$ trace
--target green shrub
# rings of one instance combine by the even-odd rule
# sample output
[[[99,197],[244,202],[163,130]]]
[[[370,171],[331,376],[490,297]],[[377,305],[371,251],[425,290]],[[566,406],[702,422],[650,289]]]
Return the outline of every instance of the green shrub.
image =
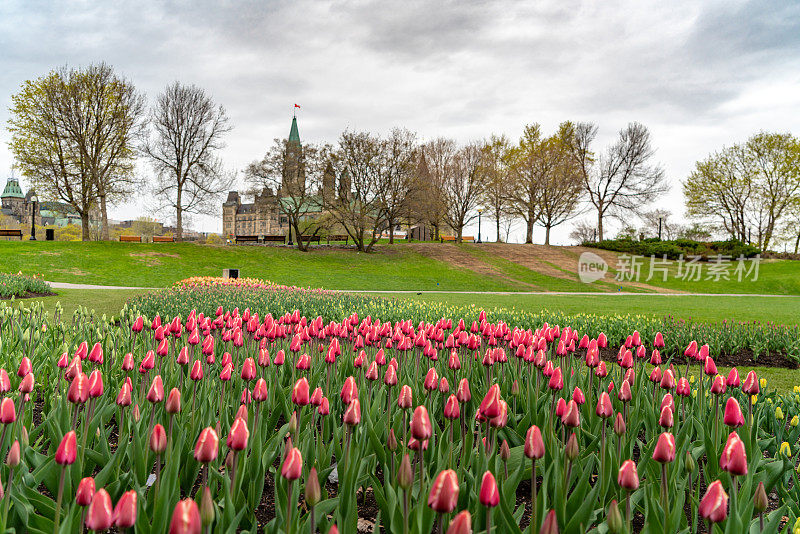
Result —
[[[20,274],[0,273],[0,298],[22,297],[31,293],[38,294],[47,294],[52,293],[51,287],[44,281],[38,278]]]
[[[676,260],[683,256],[700,256],[704,260],[708,260],[720,255],[735,259],[741,256],[748,258],[755,256],[761,252],[757,247],[746,244],[738,240],[703,242],[688,239],[666,240],[659,240],[655,238],[649,238],[639,241],[627,237],[615,239],[605,240],[596,243],[588,242],[584,243],[585,246],[645,257],[654,256],[661,258],[665,256],[669,259]]]

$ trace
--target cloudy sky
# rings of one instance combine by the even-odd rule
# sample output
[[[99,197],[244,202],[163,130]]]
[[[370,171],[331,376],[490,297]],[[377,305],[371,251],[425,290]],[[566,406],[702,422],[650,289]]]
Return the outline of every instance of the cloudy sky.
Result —
[[[680,185],[698,158],[761,130],[800,132],[800,3],[791,1],[755,2],[640,1],[432,2],[406,1],[168,2],[49,2],[8,0],[0,3],[0,122],[6,123],[11,97],[23,82],[63,65],[78,66],[106,60],[152,99],[172,80],[201,85],[227,109],[234,125],[223,156],[229,168],[239,170],[262,154],[273,138],[287,136],[294,102],[302,106],[298,119],[303,140],[332,142],[345,127],[384,132],[397,125],[416,130],[423,140],[445,135],[465,141],[503,133],[516,139],[526,123],[539,122],[548,132],[565,119],[596,121],[601,129],[596,148],[601,149],[631,120],[647,124],[674,189],[659,205],[682,212]],[[4,182],[12,164],[6,129],[0,129],[0,181]],[[114,208],[112,215],[119,219],[137,217],[148,198]],[[194,226],[211,232],[222,229],[217,217],[196,217]],[[556,233],[556,241],[567,242],[567,229]]]

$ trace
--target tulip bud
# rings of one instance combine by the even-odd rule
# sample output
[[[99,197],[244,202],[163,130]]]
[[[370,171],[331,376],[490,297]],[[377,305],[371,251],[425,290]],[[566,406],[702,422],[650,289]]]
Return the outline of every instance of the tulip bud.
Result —
[[[580,410],[577,404],[574,400],[570,400],[567,404],[566,409],[562,417],[562,423],[566,426],[571,428],[575,428],[580,426]]]
[[[412,417],[411,426],[411,433],[414,438],[421,441],[429,439],[432,434],[432,428],[430,419],[426,408],[422,404],[416,408]]]
[[[165,409],[167,413],[174,414],[180,413],[181,407],[181,396],[180,392],[177,388],[173,388],[170,392],[167,400]]]
[[[542,436],[539,428],[535,424],[529,428],[526,437],[524,447],[524,453],[528,458],[535,459],[539,459],[543,457],[545,452],[545,449]]]
[[[664,406],[661,412],[659,420],[659,425],[663,428],[671,428],[674,426],[674,422],[672,409],[668,406]]]
[[[321,500],[321,489],[316,469],[312,467],[307,478],[304,495],[306,503],[313,507]]]
[[[91,502],[95,492],[95,482],[93,477],[84,477],[79,483],[76,495],[76,504],[82,507],[88,506]]]
[[[759,513],[763,513],[768,507],[768,499],[763,481],[759,483],[755,492],[753,501],[755,511]]]
[[[214,505],[209,486],[204,486],[199,510],[202,526],[208,526],[213,522],[215,514]]]
[[[167,442],[167,436],[164,427],[160,424],[156,424],[153,428],[151,434],[149,444],[152,451],[157,454],[162,454],[166,450]]]
[[[178,502],[175,507],[169,529],[169,534],[200,534],[202,526],[200,515],[197,505],[194,500],[188,498]]]
[[[457,504],[459,492],[459,487],[457,477],[455,471],[449,469],[440,472],[434,481],[429,494],[428,501],[428,506],[438,513],[449,513],[455,510]]]
[[[606,522],[609,528],[609,532],[613,534],[618,534],[623,532],[624,524],[616,499],[611,501],[608,509]]]
[[[613,409],[610,397],[604,390],[599,396],[596,408],[596,414],[600,417],[605,419],[611,417],[613,414]]]
[[[693,473],[696,467],[696,462],[693,456],[692,456],[691,452],[687,451],[685,456],[684,465],[684,471],[688,474]]]
[[[114,510],[113,516],[115,525],[121,529],[127,529],[133,527],[136,522],[137,512],[137,494],[135,490],[129,490],[121,496]]]
[[[718,523],[723,521],[727,518],[728,496],[724,490],[720,481],[717,480],[708,485],[706,492],[699,505],[698,512],[702,518],[714,523]]]
[[[482,505],[490,508],[499,505],[499,494],[495,478],[490,471],[486,471],[483,475],[479,495],[479,500]]]
[[[639,486],[639,479],[636,464],[631,460],[625,460],[618,471],[618,485],[622,488],[628,491],[635,491]]]
[[[559,534],[558,522],[555,510],[550,510],[545,518],[545,519],[539,532],[539,534]]]
[[[287,453],[281,469],[281,476],[288,480],[295,480],[299,479],[302,473],[302,468],[303,460],[299,449],[292,447]]]
[[[102,531],[111,527],[113,522],[113,512],[110,495],[105,489],[100,489],[95,493],[87,510],[85,523],[87,528],[91,530]]]
[[[70,465],[74,463],[77,457],[77,440],[75,431],[71,430],[63,437],[55,455],[55,462],[60,465]]]
[[[293,411],[288,424],[288,430],[291,435],[295,435],[297,431],[298,427],[298,424],[297,415],[296,411]]]
[[[336,524],[335,524],[331,526],[328,532],[328,534],[339,534],[338,528],[337,528]]]
[[[576,436],[573,432],[568,439],[565,449],[565,455],[567,459],[571,461],[576,459],[579,454],[579,449]]]
[[[4,397],[0,403],[0,423],[7,425],[16,421],[16,410],[14,401],[8,397]]]
[[[390,451],[393,452],[397,449],[398,445],[396,437],[393,429],[390,428],[388,437],[387,442],[387,446]]]
[[[744,444],[735,431],[729,434],[726,444],[723,449],[720,459],[720,468],[735,476],[743,476],[747,474],[748,470],[746,453]]]
[[[509,446],[507,442],[508,441],[504,439],[501,445],[499,453],[502,461],[506,462],[510,459],[510,455],[511,455]]]
[[[226,442],[227,446],[232,450],[237,451],[246,450],[249,437],[249,430],[246,421],[239,417],[237,417],[230,429],[229,435]]]
[[[401,461],[397,476],[398,483],[403,490],[408,491],[412,486],[414,479],[414,474],[411,465],[409,455],[405,454]]]
[[[471,523],[471,516],[468,510],[464,510],[456,515],[450,523],[446,534],[472,534]]]
[[[353,426],[360,424],[361,417],[360,402],[358,398],[354,398],[351,402],[347,407],[343,416],[343,422],[348,425]]]
[[[210,427],[207,427],[201,431],[196,444],[194,452],[194,456],[197,461],[203,463],[209,463],[217,458],[218,450],[218,436],[214,429]]]
[[[669,463],[675,460],[675,443],[674,436],[670,433],[664,431],[659,437],[653,453],[653,459],[660,463]]]

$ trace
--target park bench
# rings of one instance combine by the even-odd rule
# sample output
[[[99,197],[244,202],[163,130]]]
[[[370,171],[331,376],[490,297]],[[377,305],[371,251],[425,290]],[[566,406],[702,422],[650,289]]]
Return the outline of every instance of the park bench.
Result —
[[[21,241],[22,239],[22,231],[18,229],[0,229],[0,237],[18,237]]]
[[[284,235],[265,235],[263,236],[262,237],[262,241],[265,242],[276,242],[285,243],[286,241],[286,236]]]
[[[302,241],[309,243],[313,242],[320,243],[320,237],[319,235],[316,235],[312,236],[301,236]]]
[[[258,242],[260,238],[256,235],[238,235],[234,238],[236,243],[249,242]]]
[[[119,241],[122,242],[136,242],[141,243],[142,241],[142,237],[140,236],[128,235],[120,235],[119,237]]]
[[[440,241],[441,243],[448,242],[456,242],[456,236],[440,236]],[[474,242],[474,236],[462,236],[462,242]]]
[[[332,241],[336,242],[340,241],[344,241],[345,244],[347,244],[349,239],[349,235],[347,234],[330,234],[327,238],[327,242],[329,243]]]
[[[153,236],[153,243],[170,243],[174,242],[174,237],[172,236]]]

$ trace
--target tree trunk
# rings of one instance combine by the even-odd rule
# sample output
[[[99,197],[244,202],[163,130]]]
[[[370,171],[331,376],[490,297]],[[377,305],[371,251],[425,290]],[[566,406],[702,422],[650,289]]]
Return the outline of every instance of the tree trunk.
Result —
[[[496,242],[499,243],[501,242],[501,228],[500,230],[501,222],[499,215],[496,219],[496,229],[497,233]]]
[[[794,254],[798,254],[798,250],[800,249],[800,233],[798,233],[797,237],[796,237],[794,249]]]
[[[603,241],[603,216],[602,212],[598,210],[598,241]]]
[[[550,244],[550,239],[549,241],[551,227],[549,226],[545,226],[546,233],[545,238],[545,242],[544,244],[549,246]]]
[[[390,220],[389,227],[389,244],[394,244],[394,225]]]
[[[182,190],[180,187],[177,189],[176,208],[176,230],[175,241],[181,241],[183,236],[182,219]]]
[[[302,234],[299,229],[296,218],[295,219],[292,224],[294,230],[295,236],[297,243],[298,250],[303,252],[307,252],[310,242],[304,243],[304,240],[302,238]]]
[[[108,224],[108,217],[107,212],[106,197],[105,193],[99,194],[101,215],[101,234],[100,239],[106,241],[110,240],[110,236]]]
[[[457,231],[456,242],[457,243],[462,243],[463,235],[463,225],[461,227],[460,225]]]
[[[88,211],[80,213],[81,221],[81,227],[82,225],[81,231],[82,241],[90,241],[89,228],[89,218]]]
[[[532,240],[533,228],[534,223],[533,218],[530,218],[526,220],[526,239],[525,243],[528,244],[532,244]]]

